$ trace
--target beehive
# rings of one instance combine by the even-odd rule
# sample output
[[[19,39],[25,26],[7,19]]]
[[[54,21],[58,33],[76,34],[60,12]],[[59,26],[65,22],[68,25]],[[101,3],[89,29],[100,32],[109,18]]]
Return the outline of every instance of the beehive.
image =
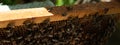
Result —
[[[120,9],[119,3],[99,3],[97,4],[87,4],[71,6],[52,7],[45,7],[47,8],[49,12],[53,14],[52,16],[42,16],[44,17],[39,16],[35,17],[32,15],[33,17],[28,17],[27,19],[27,16],[23,18],[24,17],[17,17],[20,19],[14,18],[15,19],[9,18],[4,18],[7,20],[1,19],[0,26],[0,45],[104,45],[108,39],[115,30],[115,24],[119,21],[119,17]],[[30,14],[34,14],[35,13],[34,11]],[[8,15],[12,15],[10,14],[8,13]],[[16,11],[15,9],[13,12]],[[24,15],[25,14],[20,14],[22,15]],[[20,16],[18,15],[15,16]],[[29,13],[28,11],[27,13]],[[16,14],[12,14],[14,15]],[[1,14],[2,16],[2,13]]]

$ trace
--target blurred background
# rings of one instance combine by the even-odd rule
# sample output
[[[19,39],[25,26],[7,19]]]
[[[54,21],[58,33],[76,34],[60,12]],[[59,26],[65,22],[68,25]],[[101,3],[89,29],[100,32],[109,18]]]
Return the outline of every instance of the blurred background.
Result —
[[[94,3],[102,1],[107,2],[112,1],[110,0],[49,0],[52,1],[55,5],[59,6],[64,5],[71,5],[83,3]],[[44,0],[0,0],[0,2],[2,2],[4,4],[10,5],[23,4],[32,2],[36,1],[41,2],[42,1],[46,1]]]
[[[68,5],[66,6],[76,5],[88,3],[92,3],[105,2],[120,2],[120,0],[0,0],[0,3],[2,3],[2,5],[8,5],[10,9],[17,9],[30,8],[42,7],[46,7],[59,6]],[[117,26],[116,30],[111,37],[106,45],[120,45],[120,34],[119,36],[120,32],[120,26]],[[119,25],[120,25],[120,23],[116,24]]]

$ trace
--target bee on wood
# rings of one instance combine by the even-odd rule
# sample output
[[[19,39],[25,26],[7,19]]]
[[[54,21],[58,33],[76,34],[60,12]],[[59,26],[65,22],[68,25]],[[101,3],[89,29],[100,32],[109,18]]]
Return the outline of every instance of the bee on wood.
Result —
[[[6,29],[9,30],[15,28],[15,23],[14,22],[10,22],[7,26]]]

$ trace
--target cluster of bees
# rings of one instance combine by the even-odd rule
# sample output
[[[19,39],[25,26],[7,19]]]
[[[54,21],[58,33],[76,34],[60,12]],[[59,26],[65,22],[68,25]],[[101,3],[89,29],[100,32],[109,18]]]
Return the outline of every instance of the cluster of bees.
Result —
[[[53,13],[55,15],[62,15],[62,17],[67,17],[67,19],[58,21],[50,21],[50,19],[49,18],[45,20],[41,23],[36,23],[29,21],[31,20],[27,20],[23,23],[24,24],[20,26],[16,26],[12,23],[8,24],[9,25],[5,28],[0,28],[0,45],[104,45],[107,41],[108,39],[115,30],[115,21],[114,14],[112,15],[106,15],[109,11],[111,9],[115,9],[114,4],[110,3],[111,4],[107,3],[99,3],[97,4],[92,4],[88,5],[90,4],[79,5],[68,7],[70,6],[52,7],[49,8],[45,7],[47,8],[49,12]],[[84,16],[80,18],[79,15],[80,17],[82,13],[85,13],[86,15],[82,14],[84,15]],[[94,12],[98,12],[97,14]],[[94,13],[95,13],[95,14],[91,14],[92,13]],[[86,14],[90,14],[90,15],[88,15]],[[99,13],[100,13],[99,15],[98,13]],[[71,14],[71,18],[70,16]]]
[[[47,19],[41,23],[38,23],[38,24],[27,21],[26,20],[23,24],[25,25],[18,26],[14,26],[14,25],[6,27],[7,28],[0,28],[0,45],[103,45],[111,35],[112,31],[113,33],[115,29],[115,23],[113,18],[112,17],[111,19],[112,15],[99,15],[95,14],[93,15],[85,16],[82,18],[78,18],[77,16],[75,17],[69,17],[67,20],[57,21],[50,22],[49,19]]]

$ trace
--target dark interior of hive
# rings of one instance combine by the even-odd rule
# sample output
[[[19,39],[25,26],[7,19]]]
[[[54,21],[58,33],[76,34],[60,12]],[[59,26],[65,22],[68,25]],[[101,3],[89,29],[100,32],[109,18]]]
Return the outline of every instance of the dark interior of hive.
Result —
[[[45,20],[41,23],[37,23],[37,24],[28,20],[23,23],[24,25],[19,26],[9,25],[5,28],[0,28],[1,32],[0,30],[0,45],[104,45],[107,41],[108,39],[115,30],[115,21],[113,15],[115,14],[104,15],[106,14],[101,14],[101,15],[97,12],[94,14],[87,15],[81,18],[77,17],[79,16],[73,16],[75,17],[70,16],[65,20],[56,21],[50,22],[50,19],[49,18]],[[68,14],[64,13],[71,10],[75,10],[74,8],[72,7],[66,7],[69,9],[64,8],[64,5],[63,8],[61,7],[59,9],[54,7],[55,8],[48,8],[52,11],[51,12],[53,11],[54,15],[55,13],[57,14],[61,14],[59,15],[65,16]],[[78,8],[78,9],[75,9],[77,10],[80,9],[79,10],[82,8]],[[62,8],[62,10],[60,9]],[[75,13],[74,15],[76,15]]]

